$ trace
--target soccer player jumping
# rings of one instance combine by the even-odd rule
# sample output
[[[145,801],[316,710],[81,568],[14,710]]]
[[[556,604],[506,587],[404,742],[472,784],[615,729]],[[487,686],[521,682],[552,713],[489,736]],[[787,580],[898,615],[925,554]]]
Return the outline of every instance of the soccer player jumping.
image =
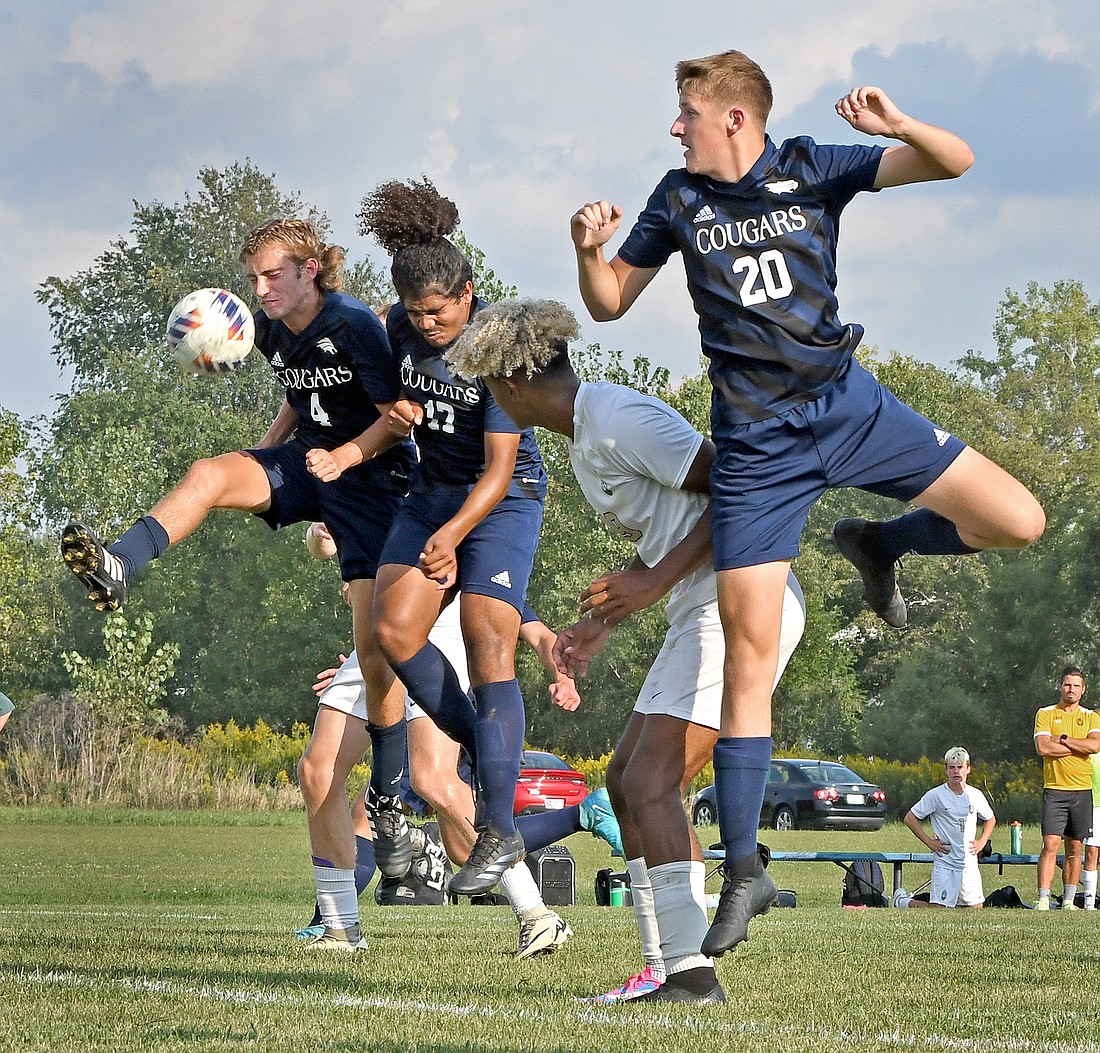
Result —
[[[684,146],[684,167],[666,173],[615,257],[608,263],[603,250],[619,228],[623,210],[603,200],[584,205],[571,219],[582,296],[594,320],[621,318],[672,253],[681,251],[713,388],[711,426],[717,453],[711,485],[715,563],[726,647],[722,725],[714,757],[719,824],[726,857],[721,902],[701,950],[719,956],[742,939],[748,920],[770,903],[755,838],[771,750],[770,694],[778,662],[782,603],[788,570],[810,507],[827,488],[853,486],[919,506],[884,524],[849,518],[834,525],[834,541],[861,574],[868,603],[892,626],[905,625],[905,607],[894,577],[894,563],[903,553],[964,554],[991,547],[1023,548],[1041,536],[1046,518],[1034,496],[1008,473],[895,398],[852,358],[864,330],[837,318],[836,245],[840,213],[857,192],[960,176],[973,164],[971,149],[959,136],[908,117],[877,87],[858,87],[837,102],[835,111],[858,131],[899,141],[900,146],[821,146],[804,136],[775,145],[765,132],[773,94],[761,67],[737,50],[677,64],[679,113],[669,132]]]

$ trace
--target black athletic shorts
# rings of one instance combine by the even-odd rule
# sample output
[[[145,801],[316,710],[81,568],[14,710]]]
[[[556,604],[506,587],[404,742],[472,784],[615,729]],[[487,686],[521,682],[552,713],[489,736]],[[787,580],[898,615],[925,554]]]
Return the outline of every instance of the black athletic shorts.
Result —
[[[1064,790],[1045,788],[1043,791],[1041,832],[1044,837],[1052,835],[1062,836],[1071,840],[1083,840],[1092,834],[1093,799],[1091,790]]]

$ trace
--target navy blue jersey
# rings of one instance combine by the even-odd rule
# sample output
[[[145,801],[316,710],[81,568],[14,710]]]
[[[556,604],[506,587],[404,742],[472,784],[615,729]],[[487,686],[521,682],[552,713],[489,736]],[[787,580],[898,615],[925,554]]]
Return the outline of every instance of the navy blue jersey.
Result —
[[[353,297],[339,292],[325,292],[323,309],[302,333],[295,335],[282,321],[269,319],[262,310],[256,314],[256,345],[286,389],[286,398],[298,417],[295,435],[309,448],[335,449],[360,435],[380,417],[376,405],[390,403],[398,399],[400,386],[396,362],[381,322],[372,310]],[[382,472],[396,470],[407,477],[416,458],[411,444],[406,440],[371,461]]]
[[[519,429],[499,407],[481,378],[468,381],[452,375],[442,357],[442,349],[433,348],[418,332],[401,303],[388,312],[387,329],[399,368],[403,397],[424,406],[424,421],[414,429],[414,437],[421,459],[415,490],[426,493],[437,487],[472,487],[485,471],[485,433],[520,434],[520,441],[509,495],[544,498],[547,482],[541,456],[532,429]],[[479,299],[475,299],[471,316],[486,305]]]
[[[863,335],[863,328],[840,322],[836,297],[836,252],[840,213],[857,192],[872,189],[884,147],[819,145],[807,137],[785,140],[777,150],[769,137],[755,166],[737,183],[726,183],[678,169],[665,174],[617,255],[633,267],[648,268],[663,266],[673,252],[681,251],[714,391],[712,427],[719,436],[727,426],[762,420],[820,396],[841,372]]]

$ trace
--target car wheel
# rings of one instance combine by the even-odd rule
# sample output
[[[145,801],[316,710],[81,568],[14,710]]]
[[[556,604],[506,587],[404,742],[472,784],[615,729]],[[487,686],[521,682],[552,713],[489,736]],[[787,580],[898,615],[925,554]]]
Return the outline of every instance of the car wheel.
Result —
[[[778,831],[794,830],[795,824],[793,811],[787,805],[782,805],[777,808],[774,813],[772,827]]]
[[[710,802],[704,801],[697,804],[694,809],[693,821],[695,825],[703,826],[712,825],[716,822],[716,816],[714,807]]]

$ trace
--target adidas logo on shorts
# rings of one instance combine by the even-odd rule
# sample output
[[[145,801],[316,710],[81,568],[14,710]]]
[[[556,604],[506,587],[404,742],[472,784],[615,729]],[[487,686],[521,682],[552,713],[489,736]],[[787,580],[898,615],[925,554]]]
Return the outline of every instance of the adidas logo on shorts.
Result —
[[[933,429],[938,446],[943,447],[950,437],[950,433],[938,428]]]
[[[697,213],[692,222],[696,224],[713,221],[716,217],[712,208],[708,205],[704,205]]]
[[[490,578],[491,582],[506,588],[511,589],[512,585],[508,571],[505,570],[494,575]]]

